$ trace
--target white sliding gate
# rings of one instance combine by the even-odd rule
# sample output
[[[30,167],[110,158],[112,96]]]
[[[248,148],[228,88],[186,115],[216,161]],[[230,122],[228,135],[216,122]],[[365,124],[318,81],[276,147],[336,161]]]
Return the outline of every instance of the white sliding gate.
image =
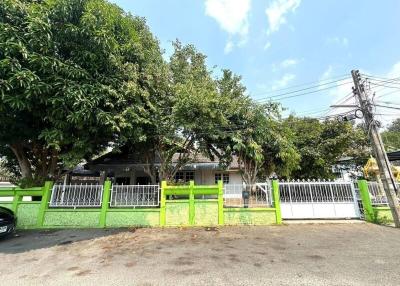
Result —
[[[281,205],[282,218],[287,219],[319,219],[360,218],[360,213],[354,189],[353,182],[309,181],[292,181],[288,182],[280,182],[279,186]]]

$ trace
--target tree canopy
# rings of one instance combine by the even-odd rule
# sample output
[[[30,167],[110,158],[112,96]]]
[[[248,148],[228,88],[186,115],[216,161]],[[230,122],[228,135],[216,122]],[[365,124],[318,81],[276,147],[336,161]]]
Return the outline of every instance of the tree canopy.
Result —
[[[334,120],[328,120],[322,121],[312,118],[299,118],[292,116],[285,120],[285,125],[294,133],[294,143],[301,157],[299,168],[290,175],[295,178],[313,179],[320,178],[328,179],[333,178],[332,168],[342,157],[349,157],[357,164],[364,164],[369,156],[368,145],[368,141],[364,131],[360,127],[354,126],[351,123]]]
[[[386,151],[390,152],[391,151],[396,151],[400,150],[400,118],[398,118],[392,122],[388,127],[387,130],[383,131],[381,134],[383,142],[384,142]]]
[[[71,167],[84,158],[88,158],[102,151],[114,141],[123,141],[126,137],[139,138],[137,125],[146,119],[144,105],[148,99],[155,69],[162,61],[161,52],[157,41],[150,32],[143,19],[127,14],[115,5],[102,0],[79,0],[31,1],[5,0],[0,3],[0,122],[0,153],[11,160],[18,160],[22,177],[26,179],[41,182],[44,178],[56,176],[64,166]],[[10,156],[11,150],[15,157]]]
[[[158,175],[161,179],[172,180],[177,171],[188,163],[195,161],[198,154],[218,159],[222,167],[227,167],[236,157],[244,181],[252,185],[257,179],[271,176],[305,178],[331,176],[331,165],[343,155],[362,157],[365,138],[361,131],[350,124],[333,121],[321,122],[315,119],[290,117],[284,121],[281,117],[282,107],[277,102],[258,103],[249,97],[239,75],[224,68],[218,77],[206,64],[206,57],[192,45],[185,45],[177,40],[173,44],[174,51],[169,60],[164,59],[158,41],[150,31],[144,19],[126,13],[115,5],[103,0],[49,0],[39,1],[5,0],[0,3],[0,154],[2,167],[22,178],[26,184],[40,184],[47,178],[57,178],[64,169],[73,167],[84,160],[88,161],[108,149],[119,150],[124,147],[141,154],[145,164],[144,170],[155,182]],[[155,157],[162,161],[159,170],[155,165]],[[398,123],[394,123],[394,129],[387,132],[396,132]]]

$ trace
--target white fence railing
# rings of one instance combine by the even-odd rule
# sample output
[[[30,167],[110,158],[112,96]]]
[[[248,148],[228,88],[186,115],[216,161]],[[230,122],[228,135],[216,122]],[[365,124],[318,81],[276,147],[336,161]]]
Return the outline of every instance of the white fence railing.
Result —
[[[102,202],[103,186],[101,185],[90,185],[86,184],[76,185],[66,185],[60,184],[58,185],[54,185],[52,191],[50,202],[50,207],[100,207]]]
[[[160,189],[159,185],[113,185],[111,190],[110,207],[155,207],[159,206]]]
[[[379,206],[387,206],[388,202],[384,188],[382,183],[379,183],[375,181],[368,181],[367,183],[371,201],[372,205]],[[398,183],[397,185],[398,193],[400,189],[400,183]],[[399,200],[400,202],[400,197]]]
[[[312,202],[353,202],[355,194],[354,191],[354,187],[352,182],[324,181],[284,181],[279,183],[280,196],[281,202],[303,203]]]
[[[225,207],[243,207],[245,204],[245,200],[243,196],[243,192],[247,190],[249,191],[249,197],[247,203],[248,207],[272,207],[272,199],[271,182],[265,183],[259,183],[252,185],[247,188],[245,184],[225,184],[224,187],[224,195],[223,195]]]

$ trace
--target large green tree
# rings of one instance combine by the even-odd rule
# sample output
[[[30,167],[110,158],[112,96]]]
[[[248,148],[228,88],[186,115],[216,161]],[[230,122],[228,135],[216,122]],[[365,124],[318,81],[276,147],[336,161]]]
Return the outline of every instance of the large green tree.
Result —
[[[72,166],[84,158],[89,159],[95,154],[103,150],[113,142],[120,144],[128,139],[136,138],[141,139],[141,128],[136,128],[149,118],[146,103],[154,91],[153,86],[158,76],[156,67],[163,64],[158,43],[150,32],[143,19],[129,15],[116,6],[103,0],[59,0],[37,1],[3,0],[0,4],[0,156],[6,156],[9,162],[18,161],[20,175],[26,180],[40,183],[47,177],[56,177],[64,166]]]
[[[193,45],[183,45],[178,41],[173,43],[174,51],[168,63],[162,67],[163,79],[158,82],[157,91],[150,99],[149,108],[151,112],[151,117],[143,126],[146,138],[147,158],[159,158],[160,164],[159,173],[160,179],[172,181],[176,172],[186,164],[196,159],[197,154],[204,151],[203,144],[205,136],[216,132],[224,120],[220,99],[211,72],[207,67],[205,60],[206,56],[197,51]],[[151,178],[155,178],[156,169],[154,164],[149,160],[149,167],[145,170]]]
[[[348,122],[342,122],[335,120],[330,120],[322,121],[312,118],[300,118],[291,116],[285,120],[285,125],[292,130],[294,137],[294,143],[301,156],[300,167],[292,173],[292,177],[306,179],[319,178],[330,179],[334,177],[332,170],[332,166],[336,164],[338,160],[344,157],[351,157],[353,162],[357,164],[364,164],[369,155],[368,141],[364,131],[359,127],[354,126]]]
[[[223,75],[217,80],[217,84],[220,101],[220,106],[224,119],[223,123],[216,131],[209,134],[205,141],[208,144],[206,150],[212,155],[219,157],[223,165],[227,166],[231,163],[233,158],[237,158],[241,174],[244,181],[249,185],[253,185],[257,179],[263,179],[267,178],[274,173],[281,176],[287,176],[297,167],[299,158],[292,141],[291,131],[283,125],[280,120],[280,105],[276,103],[259,104],[248,97],[245,92],[246,90],[241,82],[241,78],[228,70],[223,70]]]
[[[385,145],[386,151],[390,152],[391,151],[396,151],[400,150],[400,118],[398,118],[391,123],[387,129],[381,133],[382,138]]]

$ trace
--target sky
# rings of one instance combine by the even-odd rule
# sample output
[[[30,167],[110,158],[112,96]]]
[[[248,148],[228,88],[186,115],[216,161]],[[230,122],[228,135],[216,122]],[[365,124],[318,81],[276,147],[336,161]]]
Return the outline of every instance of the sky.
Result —
[[[152,32],[158,39],[165,52],[164,57],[168,58],[172,52],[171,42],[178,38],[183,44],[194,44],[196,48],[207,56],[207,63],[214,71],[215,76],[219,75],[221,69],[226,68],[241,76],[250,96],[257,100],[262,101],[271,97],[280,101],[287,110],[284,114],[293,113],[315,117],[343,113],[344,109],[328,109],[330,105],[337,103],[352,104],[353,97],[347,95],[351,94],[351,69],[359,69],[362,73],[385,78],[400,77],[400,1],[396,0],[327,0],[321,1],[309,0],[113,0],[118,6],[131,13],[145,18]],[[385,83],[386,87],[370,85],[376,97],[387,105],[400,107],[400,82]],[[400,110],[384,108],[378,108],[379,119],[385,124],[400,114]],[[298,90],[322,84],[322,86],[300,92]],[[307,94],[291,97],[303,93]]]

